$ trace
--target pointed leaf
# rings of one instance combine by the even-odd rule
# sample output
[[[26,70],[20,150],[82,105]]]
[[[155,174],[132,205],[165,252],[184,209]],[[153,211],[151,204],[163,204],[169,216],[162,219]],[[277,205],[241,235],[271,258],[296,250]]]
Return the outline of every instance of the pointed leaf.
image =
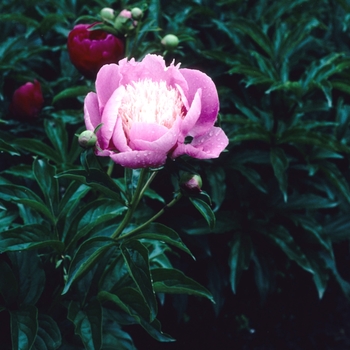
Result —
[[[120,196],[120,189],[110,177],[104,172],[98,169],[90,168],[88,173],[83,170],[69,170],[60,174],[56,175],[59,179],[60,177],[67,178],[73,180],[79,181],[84,184],[96,189],[105,195],[109,198],[115,199],[115,200],[123,202]]]
[[[36,339],[32,350],[54,350],[58,349],[61,345],[62,340],[61,337],[61,333],[56,323],[49,315],[39,314],[38,319],[38,331]]]
[[[98,298],[101,302],[106,303],[110,303],[115,305],[131,316],[154,338],[159,341],[164,342],[171,342],[175,340],[172,337],[166,334],[161,331],[161,326],[158,320],[156,318],[151,322],[147,321],[148,316],[149,312],[145,311],[145,306],[147,310],[147,306],[144,302],[144,299],[137,290],[130,288],[126,288],[118,291],[118,295],[103,291],[98,294]]]
[[[75,334],[79,335],[83,342],[86,349],[97,350],[101,349],[102,345],[102,308],[99,302],[96,300],[87,304],[85,308],[81,309],[78,303],[73,301],[70,302],[68,310],[68,319],[74,323],[75,327]]]
[[[214,212],[212,210],[208,204],[202,200],[199,199],[194,197],[189,197],[190,200],[195,207],[201,214],[204,217],[208,224],[211,229],[213,229],[215,226],[215,222],[216,220]]]
[[[252,253],[252,245],[251,238],[247,234],[241,233],[236,233],[231,243],[231,248],[229,258],[230,274],[230,278],[231,288],[234,294],[237,290],[237,285],[241,274],[243,270],[248,270],[250,262]]]
[[[68,273],[66,284],[63,290],[62,294],[67,293],[72,283],[86,274],[101,258],[111,247],[115,246],[115,241],[109,238],[105,237],[94,237],[83,242],[76,252],[71,262]]]
[[[158,223],[152,223],[141,231],[134,234],[136,235],[132,235],[132,238],[142,239],[157,240],[162,241],[168,244],[170,244],[182,250],[187,253],[193,257],[193,256],[189,249],[185,245],[182,241],[177,232],[166,226],[162,224]],[[123,236],[120,237],[123,238]]]
[[[288,166],[289,163],[284,151],[280,148],[276,147],[275,148],[271,148],[270,153],[270,158],[276,179],[278,180],[279,186],[280,189],[283,194],[284,200],[286,203],[287,199],[287,185],[288,187],[287,178],[287,173],[286,173]]]
[[[36,338],[38,329],[38,322],[37,318],[38,316],[38,312],[36,307],[32,305],[28,305],[15,311],[10,311],[11,333],[12,347],[13,349],[30,350],[32,347]]]
[[[160,293],[186,294],[204,297],[208,299],[214,303],[213,297],[209,291],[197,282],[192,279],[181,272],[180,270],[174,269],[157,268],[151,270],[154,288],[155,292]]]
[[[33,224],[31,225],[25,225],[14,228],[0,233],[0,252],[5,252],[26,250],[42,248],[43,247],[50,247],[58,251],[62,251],[64,247],[63,243],[51,237],[51,231],[42,225]]]
[[[149,254],[147,249],[140,241],[136,240],[131,240],[124,243],[121,248],[122,253],[130,275],[133,279],[141,294],[144,298],[149,308],[150,312],[149,321],[153,321],[156,316],[157,312],[157,305],[153,288],[152,284],[152,280],[149,267]]]
[[[55,177],[56,173],[56,168],[48,163],[47,160],[44,160],[36,158],[33,163],[33,172],[37,182],[41,189],[43,193],[47,207],[48,207],[53,215],[57,214],[58,204],[59,200],[58,187],[58,181]]]

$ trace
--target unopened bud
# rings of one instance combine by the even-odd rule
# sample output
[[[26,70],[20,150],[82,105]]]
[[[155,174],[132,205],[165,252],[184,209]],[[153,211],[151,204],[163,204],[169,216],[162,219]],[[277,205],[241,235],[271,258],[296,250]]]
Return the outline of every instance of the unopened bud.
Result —
[[[194,194],[197,194],[201,192],[202,182],[202,180],[200,176],[195,174],[186,173],[180,177],[180,187],[187,192]]]
[[[179,41],[178,37],[172,34],[167,34],[169,35],[164,36],[162,40],[161,39],[161,44],[168,50],[173,50],[178,46],[179,42]]]
[[[97,141],[97,137],[95,133],[94,132],[90,130],[86,130],[81,133],[78,138],[78,141],[81,147],[85,148],[89,148],[94,147]]]
[[[140,8],[136,7],[131,10],[132,19],[133,18],[135,20],[140,20],[143,16],[143,12]]]
[[[100,11],[100,16],[101,16],[103,20],[108,21],[113,21],[115,18],[115,14],[113,9],[111,8],[106,8],[108,7],[104,8]]]

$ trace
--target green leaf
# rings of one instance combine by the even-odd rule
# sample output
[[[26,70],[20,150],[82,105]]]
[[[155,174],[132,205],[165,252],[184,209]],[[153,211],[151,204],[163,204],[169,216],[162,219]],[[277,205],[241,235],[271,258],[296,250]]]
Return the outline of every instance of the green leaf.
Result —
[[[25,225],[14,228],[0,233],[0,252],[20,251],[25,250],[36,249],[45,247],[49,247],[54,249],[58,251],[63,251],[64,247],[63,243],[51,237],[51,231],[43,225],[31,224],[33,225]]]
[[[197,282],[192,279],[179,270],[175,269],[161,268],[156,268],[151,270],[153,285],[155,292],[160,293],[185,294],[199,296],[204,297],[208,299],[214,303],[213,295],[205,288]]]
[[[226,184],[225,179],[226,175],[224,169],[221,167],[215,167],[215,169],[211,168],[206,169],[206,173],[211,189],[211,198],[215,205],[213,212],[216,212],[220,207],[225,198],[226,192]]]
[[[56,173],[56,168],[48,163],[47,160],[44,160],[36,158],[33,163],[33,172],[37,182],[43,193],[47,207],[49,208],[53,216],[57,215],[59,198],[58,187],[58,181],[55,177]]]
[[[284,253],[292,260],[294,261],[301,267],[308,272],[313,273],[312,267],[311,267],[309,262],[306,256],[302,251],[293,238],[290,233],[285,227],[281,226],[277,226],[272,229],[268,233],[268,237],[279,246]]]
[[[9,144],[4,141],[0,139],[0,151],[6,152],[12,155],[20,156],[19,155],[21,154],[16,149]]]
[[[287,173],[286,173],[288,166],[289,163],[284,151],[280,148],[276,147],[275,148],[271,148],[270,153],[270,158],[272,167],[274,171],[275,176],[278,181],[280,190],[283,194],[284,200],[286,203],[287,199],[287,188],[288,184],[287,179]]]
[[[69,98],[75,98],[81,96],[86,96],[90,91],[91,93],[91,87],[87,86],[78,86],[74,87],[68,88],[62,91],[55,96],[54,97],[52,103],[54,104],[61,100]]]
[[[259,124],[255,123],[256,124],[249,124],[243,127],[241,127],[229,134],[229,138],[231,143],[246,141],[251,140],[258,141],[262,141],[268,143],[270,143],[271,139],[270,133]]]
[[[67,293],[72,283],[85,275],[101,258],[111,247],[115,246],[115,241],[109,238],[105,237],[94,237],[83,242],[76,252],[73,258],[69,268],[66,284],[63,290],[62,294]]]
[[[190,255],[194,258],[192,254],[182,241],[177,232],[166,226],[162,224],[158,223],[152,223],[141,231],[136,233],[131,238],[144,239],[155,240],[162,241],[166,243],[174,246],[182,250]],[[123,236],[120,237],[123,238]]]
[[[103,291],[98,294],[98,298],[101,302],[111,304],[116,306],[134,318],[136,322],[140,324],[152,337],[159,341],[164,342],[170,342],[175,341],[172,337],[166,334],[161,331],[161,327],[159,322],[156,318],[152,322],[146,321],[149,317],[149,310],[144,300],[140,293],[135,289],[131,288],[123,288],[117,291],[118,295]]]
[[[264,193],[267,193],[267,189],[265,184],[261,178],[260,174],[255,170],[252,168],[236,163],[229,167],[238,171],[251,183],[259,190]]]
[[[14,274],[12,270],[9,266],[5,261],[0,261],[0,269],[1,273],[0,278],[0,293],[2,296],[4,300],[6,306],[11,306],[11,304],[15,302],[18,296],[18,283]]]
[[[149,254],[147,249],[140,241],[136,240],[129,240],[122,244],[121,249],[124,259],[130,274],[142,296],[143,296],[148,306],[150,313],[148,320],[152,322],[155,318],[157,313],[157,304],[152,284],[152,280],[149,267]]]
[[[36,339],[32,350],[54,350],[58,349],[61,345],[62,340],[61,337],[61,333],[56,323],[50,316],[42,314],[38,314],[38,331]]]
[[[121,350],[137,350],[130,335],[121,329],[119,325],[115,322],[106,324],[103,328],[103,341],[102,350],[114,350],[116,349]]]
[[[115,200],[123,202],[120,195],[120,190],[118,186],[114,182],[106,173],[98,169],[90,168],[88,173],[83,170],[69,170],[59,174],[55,176],[59,177],[66,178],[73,180],[79,181],[84,184],[98,190],[109,198],[115,199]]]
[[[38,329],[38,312],[36,307],[32,305],[27,305],[15,311],[10,311],[11,336],[12,344],[12,349],[30,350],[32,347],[36,338]]]
[[[68,312],[68,319],[74,323],[75,327],[75,334],[79,335],[83,342],[86,349],[93,350],[97,350],[101,349],[102,345],[102,308],[98,300],[96,300],[89,303],[82,309],[77,302],[71,301],[69,305]]]
[[[39,299],[44,289],[45,285],[45,274],[43,269],[41,260],[35,251],[20,251],[22,252],[9,253],[8,255],[10,259],[12,264],[13,270],[17,278],[19,291],[18,300],[20,304],[30,305],[34,305]]]
[[[204,217],[208,224],[211,229],[214,229],[215,225],[216,218],[214,213],[208,204],[202,200],[194,197],[189,197],[190,200],[195,207],[201,214]]]
[[[31,138],[17,138],[12,141],[12,145],[17,148],[21,149],[48,159],[51,160],[57,164],[61,164],[62,162],[61,156],[54,150],[46,144],[43,142],[37,139]]]
[[[6,201],[12,201],[16,203],[21,203],[43,214],[53,222],[55,222],[55,219],[51,213],[47,208],[43,202],[40,197],[39,197],[32,191],[29,188],[21,186],[9,184],[4,184],[0,186],[0,194],[2,199]]]
[[[236,233],[231,243],[230,256],[229,254],[230,277],[231,288],[234,294],[237,290],[237,285],[241,274],[243,270],[248,270],[252,254],[252,243],[251,239],[249,235],[245,233]]]
[[[54,120],[45,119],[44,122],[45,131],[50,141],[54,147],[57,153],[59,153],[64,164],[67,160],[68,142],[68,135],[63,120],[58,118]]]
[[[322,148],[337,152],[350,152],[347,146],[340,143],[332,136],[325,134],[325,133],[307,130],[304,128],[298,127],[287,129],[282,135],[280,135],[277,139],[278,144],[290,143],[301,144],[305,144]]]
[[[319,165],[319,168],[333,184],[345,198],[350,204],[350,190],[349,185],[343,174],[336,165],[330,162],[324,161]]]
[[[123,214],[128,208],[119,203],[117,203],[113,200],[105,199],[99,199],[89,203],[76,214],[72,223],[69,227],[65,240],[71,245],[88,235],[99,235],[102,226],[115,225],[117,217]]]

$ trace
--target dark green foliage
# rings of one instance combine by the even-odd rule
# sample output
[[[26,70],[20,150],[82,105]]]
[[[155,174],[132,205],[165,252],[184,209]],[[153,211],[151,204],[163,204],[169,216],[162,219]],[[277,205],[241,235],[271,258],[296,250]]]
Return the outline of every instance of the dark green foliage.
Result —
[[[295,311],[299,304],[317,314],[318,307],[334,293],[344,306],[350,296],[349,253],[350,225],[350,146],[349,142],[350,108],[350,3],[346,0],[299,0],[143,1],[3,1],[0,6],[0,123],[0,317],[8,332],[2,342],[11,349],[144,349],[143,342],[131,325],[139,325],[156,341],[171,343],[158,345],[165,350],[178,336],[191,350],[206,345],[215,348],[233,348],[238,338],[241,349],[301,348],[314,346],[335,349],[336,338],[340,349],[349,347],[349,338],[338,336],[324,345],[315,329],[323,327],[319,320],[314,327],[301,323],[302,316]],[[100,21],[99,10],[109,5],[117,11],[137,6],[146,11],[139,32],[129,37],[125,55],[139,60],[148,53],[163,54],[167,61],[181,62],[181,67],[200,69],[213,78],[217,86],[221,106],[218,122],[230,139],[229,148],[218,159],[205,161],[182,159],[167,163],[134,209],[133,197],[152,175],[142,176],[139,171],[114,167],[104,158],[97,159],[91,151],[79,148],[76,134],[83,130],[83,97],[95,88],[93,82],[82,78],[70,62],[66,47],[67,36],[74,24]],[[39,79],[46,102],[38,120],[28,123],[12,119],[8,111],[13,91],[24,83]],[[203,193],[194,195],[183,194],[182,202],[169,210],[166,203],[176,204],[181,170],[200,174],[203,179]],[[280,327],[290,328],[293,312],[312,339],[304,344],[294,333],[282,345],[275,340],[285,337]],[[168,33],[177,35],[181,44],[169,53],[159,42]],[[253,327],[268,332],[275,326],[279,337],[262,341],[263,335],[251,333]],[[172,303],[176,306],[171,315],[180,319],[180,334],[177,323],[166,318]],[[256,310],[268,311],[269,323],[265,330],[265,319]],[[124,219],[131,207],[133,217],[126,225]],[[186,339],[185,319],[191,327]],[[186,298],[177,294],[186,294],[204,298]],[[338,326],[347,333],[350,324]],[[274,309],[275,304],[282,310],[279,317]],[[211,331],[218,337],[209,343]],[[204,340],[189,340],[193,336]]]

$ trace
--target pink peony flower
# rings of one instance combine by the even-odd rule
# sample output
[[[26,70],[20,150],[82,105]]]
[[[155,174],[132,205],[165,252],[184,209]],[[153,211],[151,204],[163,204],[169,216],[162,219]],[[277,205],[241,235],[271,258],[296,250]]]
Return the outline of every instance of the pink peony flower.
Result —
[[[75,26],[68,36],[67,47],[71,61],[78,70],[85,76],[89,78],[94,78],[99,69],[105,64],[117,62],[124,56],[124,44],[122,40],[102,30],[91,30],[92,27],[98,23],[93,24],[79,24]]]
[[[37,117],[43,106],[44,102],[40,83],[36,80],[33,82],[28,82],[21,86],[14,92],[11,103],[9,108],[12,115],[16,118],[26,120],[33,120]]]
[[[140,62],[124,59],[117,64],[104,65],[97,74],[96,85],[96,93],[91,92],[85,97],[84,107],[85,123],[88,130],[93,130],[102,122],[102,126],[97,132],[96,154],[102,156],[109,156],[115,162],[125,167],[133,168],[156,167],[163,165],[166,161],[167,156],[174,158],[186,154],[194,158],[202,159],[217,158],[228,144],[228,139],[221,128],[213,126],[217,119],[219,104],[216,87],[211,79],[199,70],[181,69],[173,64],[166,68],[163,57],[155,55],[148,55]]]

